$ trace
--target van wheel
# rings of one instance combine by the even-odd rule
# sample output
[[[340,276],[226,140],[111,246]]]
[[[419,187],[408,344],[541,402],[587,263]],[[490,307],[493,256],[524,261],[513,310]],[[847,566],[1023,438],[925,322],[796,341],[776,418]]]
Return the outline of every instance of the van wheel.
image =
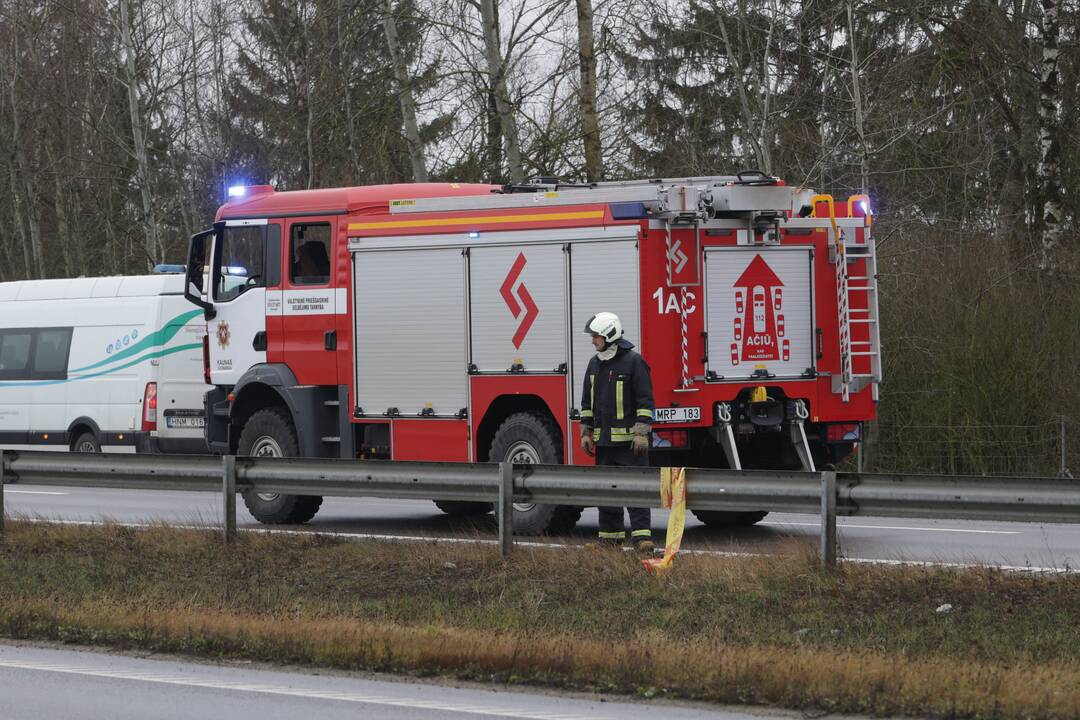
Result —
[[[484,502],[462,501],[446,501],[438,500],[433,502],[444,513],[451,516],[458,516],[463,517],[484,515],[492,511],[492,504]]]
[[[768,515],[766,511],[718,511],[690,510],[696,517],[709,527],[747,527],[755,524]]]
[[[244,425],[239,441],[238,454],[243,456],[262,457],[295,457],[299,455],[296,434],[292,423],[286,412],[279,408],[270,408],[255,412]],[[274,493],[257,493],[249,491],[243,493],[245,506],[256,519],[265,524],[302,524],[314,517],[322,502],[322,496],[291,495]]]
[[[78,436],[72,446],[72,451],[79,453],[101,453],[101,448],[100,443],[93,432],[84,432]]]
[[[562,456],[558,429],[550,419],[531,413],[518,413],[510,416],[502,423],[494,435],[488,458],[494,462],[506,461],[521,464],[561,464]],[[546,533],[555,534],[569,531],[575,526],[582,512],[582,507],[531,503],[513,503],[513,526],[515,534],[534,535]]]

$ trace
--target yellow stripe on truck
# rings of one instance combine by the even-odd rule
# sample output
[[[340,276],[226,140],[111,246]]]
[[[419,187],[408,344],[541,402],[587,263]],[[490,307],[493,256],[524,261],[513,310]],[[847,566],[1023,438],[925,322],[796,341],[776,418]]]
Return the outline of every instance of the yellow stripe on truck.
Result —
[[[361,223],[349,223],[348,230],[361,230],[463,226],[473,226],[489,224],[552,221],[563,220],[603,219],[604,215],[603,210],[557,213],[545,213],[475,217],[435,218],[394,221],[385,221]]]

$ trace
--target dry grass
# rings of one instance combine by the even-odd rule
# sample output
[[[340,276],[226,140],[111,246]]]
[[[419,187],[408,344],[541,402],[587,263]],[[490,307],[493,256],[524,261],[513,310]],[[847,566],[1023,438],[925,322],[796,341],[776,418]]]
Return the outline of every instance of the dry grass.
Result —
[[[634,559],[615,552],[519,551],[508,564],[486,547],[339,543],[315,538],[248,536],[229,549],[207,534],[183,531],[72,528],[14,523],[0,546],[0,634],[274,661],[488,679],[848,712],[982,718],[1080,718],[1080,578],[1009,575],[996,572],[855,566],[824,574],[806,557],[736,559],[686,558],[664,579],[647,576]],[[933,612],[944,601],[955,607],[950,615]]]

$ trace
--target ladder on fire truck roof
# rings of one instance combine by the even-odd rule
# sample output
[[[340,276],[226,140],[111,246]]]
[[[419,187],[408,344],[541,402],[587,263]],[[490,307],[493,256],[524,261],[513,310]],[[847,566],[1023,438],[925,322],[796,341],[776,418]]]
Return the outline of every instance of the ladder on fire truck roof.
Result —
[[[841,395],[843,402],[849,402],[851,393],[860,391],[869,383],[872,387],[872,398],[878,400],[879,384],[882,377],[876,256],[874,239],[868,226],[862,243],[848,242],[844,229],[835,223],[835,205],[831,195],[817,195],[811,203],[826,202],[829,209],[829,217],[833,224],[830,230],[830,261],[835,262],[841,369],[839,377],[833,376],[833,392]],[[854,373],[855,358],[865,358],[869,360],[870,372]],[[865,275],[851,275],[850,267],[860,260],[865,260]],[[856,325],[866,326],[865,339],[852,340],[852,328]],[[863,307],[853,308],[851,302],[852,293],[864,297]],[[855,202],[868,202],[866,196],[856,195],[849,199],[849,213]]]
[[[483,195],[423,198],[405,198],[390,200],[390,214],[486,210],[509,208],[596,204],[640,204],[653,213],[677,217],[704,216],[710,212],[736,213],[791,210],[794,198],[802,189],[778,184],[778,180],[758,171],[749,171],[733,176],[718,176],[603,182],[580,185],[566,184],[544,180],[524,185],[508,186],[504,191]]]

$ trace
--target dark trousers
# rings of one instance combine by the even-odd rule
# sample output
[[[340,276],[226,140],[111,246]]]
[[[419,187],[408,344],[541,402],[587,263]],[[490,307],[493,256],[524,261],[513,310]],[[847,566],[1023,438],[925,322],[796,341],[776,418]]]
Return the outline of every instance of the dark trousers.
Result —
[[[631,467],[643,467],[648,465],[648,457],[633,455],[630,443],[611,446],[596,446],[596,465]],[[626,536],[623,518],[623,508],[615,507],[599,507],[599,531],[601,539],[612,540],[621,540]],[[630,520],[631,536],[635,538],[651,538],[651,513],[649,508],[627,508]]]

